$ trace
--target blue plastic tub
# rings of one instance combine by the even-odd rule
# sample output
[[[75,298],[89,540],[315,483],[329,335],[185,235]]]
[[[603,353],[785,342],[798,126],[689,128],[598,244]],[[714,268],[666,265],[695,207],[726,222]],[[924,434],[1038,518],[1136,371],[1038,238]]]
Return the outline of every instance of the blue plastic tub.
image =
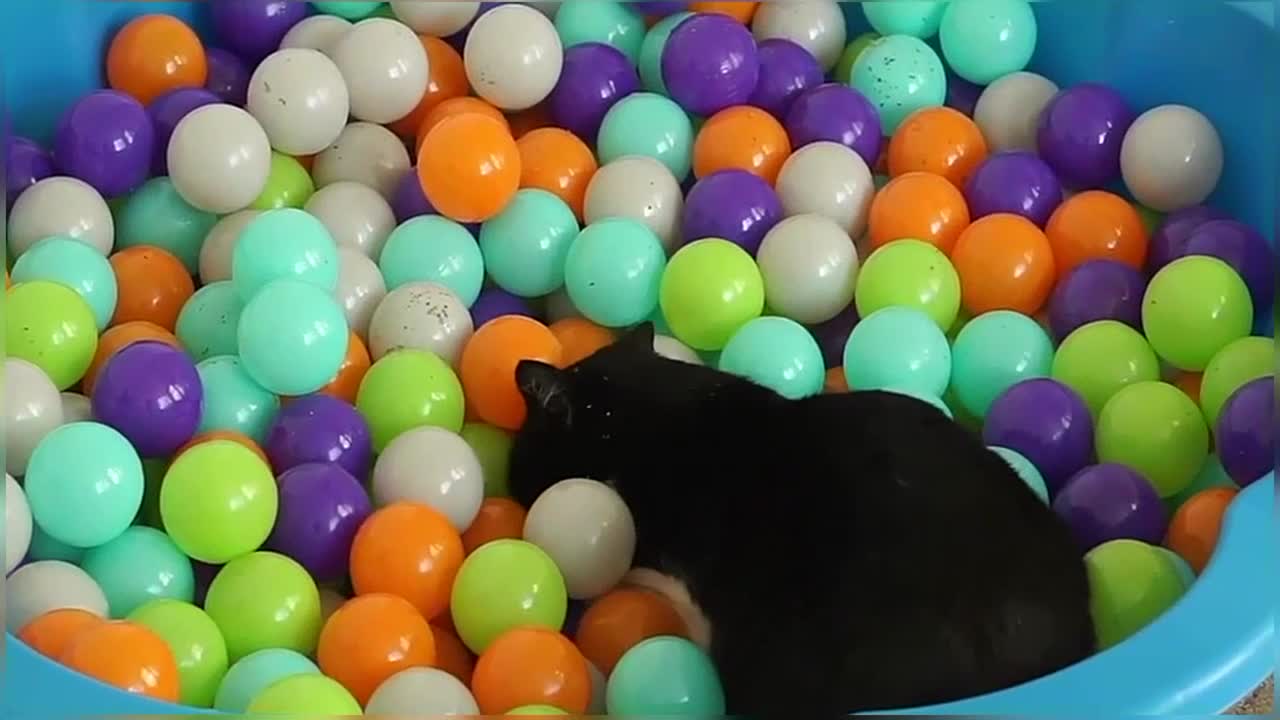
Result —
[[[1210,202],[1262,231],[1274,245],[1280,213],[1277,208],[1277,176],[1280,172],[1278,93],[1280,86],[1280,38],[1275,29],[1276,6],[1272,0],[1061,0],[1036,4],[1041,39],[1032,68],[1063,85],[1096,80],[1117,87],[1139,110],[1172,101],[1192,106],[1209,115],[1223,137],[1227,157],[1226,174]],[[1173,609],[1126,642],[1064,671],[1017,688],[952,704],[909,711],[915,713],[971,715],[1203,715],[1220,713],[1248,693],[1275,669],[1276,515],[1273,474],[1242,492],[1229,510],[1217,554],[1196,585]],[[147,12],[175,13],[204,31],[206,11],[202,3],[93,0],[0,0],[0,40],[7,122],[12,131],[47,141],[60,113],[79,95],[101,85],[106,43],[112,32],[133,16]],[[174,714],[194,711],[131,696],[70,672],[33,653],[10,635],[6,635],[3,676],[0,680],[0,717],[9,720],[78,715]],[[1273,336],[1272,308],[1259,317],[1258,331]]]

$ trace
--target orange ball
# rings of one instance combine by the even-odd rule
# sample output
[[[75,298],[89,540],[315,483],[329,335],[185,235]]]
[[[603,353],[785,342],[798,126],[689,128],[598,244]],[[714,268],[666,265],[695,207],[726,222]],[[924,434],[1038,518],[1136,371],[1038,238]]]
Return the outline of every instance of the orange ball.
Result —
[[[745,170],[762,178],[773,186],[782,166],[791,153],[790,141],[786,131],[779,121],[766,111],[752,106],[735,106],[717,112],[706,121],[695,138],[693,150],[693,169],[695,177],[701,178],[721,170],[734,169]]]
[[[942,176],[923,172],[908,172],[889,181],[874,197],[869,212],[869,234],[872,247],[877,248],[898,239],[918,239],[934,245],[948,255],[959,236],[970,223],[969,210],[961,192]]]
[[[393,503],[374,512],[360,527],[355,536],[350,554],[350,569],[353,588],[358,595],[381,593],[396,595],[410,602],[423,617],[430,620],[447,610],[454,579],[464,558],[462,540],[445,515],[425,504],[402,501]]]
[[[355,404],[360,384],[372,363],[371,357],[364,343],[355,332],[350,331],[347,350],[335,378],[317,392],[339,398],[351,404]]]
[[[446,100],[466,96],[470,89],[461,55],[448,43],[438,38],[426,35],[418,35],[427,56],[429,73],[427,87],[418,105],[407,115],[387,126],[399,136],[406,139],[415,137],[427,113]]]
[[[233,430],[212,430],[203,433],[199,433],[177,450],[173,455],[175,459],[186,451],[199,444],[216,440],[227,440],[237,443],[250,450],[270,467],[270,462],[264,451],[259,447],[257,443],[247,436]]]
[[[55,660],[59,658],[71,643],[84,632],[105,622],[103,618],[85,610],[77,608],[63,608],[44,613],[29,621],[18,630],[17,637],[38,653]]]
[[[634,646],[651,637],[671,635],[688,638],[686,624],[668,600],[658,593],[639,588],[623,587],[614,590],[595,600],[582,616],[574,638],[583,655],[607,676],[625,653]]]
[[[93,358],[81,381],[81,390],[84,395],[91,397],[97,375],[105,364],[116,352],[137,341],[146,340],[160,341],[178,349],[183,349],[180,342],[172,332],[154,323],[143,320],[134,320],[115,325],[109,328],[101,335]]]
[[[826,394],[836,394],[849,392],[849,389],[843,367],[834,367],[827,370],[825,375],[823,392]]]
[[[1232,487],[1218,487],[1204,490],[1187,499],[1176,511],[1170,523],[1164,544],[1184,559],[1197,574],[1201,573],[1207,566],[1216,547],[1225,513],[1239,491]]]
[[[460,380],[465,394],[480,419],[499,428],[513,431],[521,428],[528,409],[516,383],[515,370],[520,360],[533,359],[562,367],[563,350],[560,343],[548,327],[534,319],[518,315],[508,315],[491,320],[478,329],[464,347],[460,362]]]
[[[147,14],[135,18],[126,24],[112,39],[107,56],[107,79],[110,87],[129,94],[145,105],[166,92],[183,87],[203,87],[207,81],[208,65],[205,50],[197,34],[186,24],[174,16],[163,14]]]
[[[142,245],[128,248],[114,254],[109,259],[118,284],[118,298],[111,324],[118,325],[137,320],[146,320],[173,333],[180,310],[194,293],[194,284],[191,276],[180,260],[162,248]]]
[[[752,19],[760,2],[748,2],[736,0],[728,0],[726,1],[713,1],[691,2],[689,6],[689,11],[697,13],[715,13],[727,15],[744,24],[748,24]]]
[[[520,159],[514,138],[505,124],[477,113],[464,113],[441,121],[427,135],[420,150],[417,170],[426,198],[442,215],[463,223],[480,222],[490,219],[503,209],[519,188]]]
[[[513,629],[496,638],[479,658],[474,669],[471,688],[482,715],[497,715],[524,705],[551,705],[572,714],[586,713],[591,697],[591,678],[584,656],[572,642],[559,633],[545,628],[527,627]]]
[[[951,260],[959,276],[963,306],[974,316],[994,310],[1013,310],[1028,316],[1034,315],[1044,306],[1053,287],[1055,278],[1054,258],[1047,236],[1033,223],[1020,215],[1000,213],[986,216],[972,223],[961,233],[951,252]]]
[[[559,320],[548,326],[562,346],[562,364],[567,367],[587,357],[614,342],[615,336],[613,332],[584,318],[572,317]]]
[[[67,646],[59,658],[60,662],[71,669],[131,693],[144,695],[155,699],[176,703],[179,699],[179,670],[173,653],[165,640],[147,627],[127,621],[108,621],[92,626],[79,633]]]
[[[1173,384],[1181,390],[1194,402],[1198,405],[1200,404],[1200,396],[1203,374],[1192,372],[1182,372],[1174,379]]]
[[[510,128],[506,117],[498,108],[479,98],[471,96],[462,96],[443,100],[426,114],[418,128],[415,140],[415,152],[420,152],[422,145],[430,131],[447,118],[470,113],[475,113],[484,115],[500,122],[505,126]]]
[[[512,134],[517,140],[527,134],[535,130],[554,126],[549,111],[544,104],[539,104],[525,110],[513,113],[507,116],[508,123]]]
[[[589,183],[598,168],[597,160],[589,147],[579,138],[567,130],[547,127],[533,130],[518,139],[517,147],[521,160],[521,172],[520,187],[543,189],[560,197],[573,211],[581,222],[584,217],[585,194]]]
[[[1095,259],[1108,259],[1120,262],[1139,270],[1143,268],[1147,256],[1148,234],[1140,215],[1132,205],[1118,195],[1100,190],[1092,190],[1077,194],[1066,200],[1051,215],[1045,230],[1053,250],[1059,277],[1064,277],[1082,263]]]
[[[484,544],[501,539],[522,539],[526,511],[520,504],[510,498],[500,497],[491,497],[484,500],[478,513],[471,525],[462,535],[464,550],[468,555]]]
[[[913,171],[927,172],[942,176],[962,191],[965,183],[976,168],[988,156],[988,147],[980,129],[972,119],[957,110],[943,106],[920,109],[908,116],[889,141],[887,160],[888,173],[894,177]]]
[[[430,626],[434,641],[436,652],[435,666],[452,675],[465,685],[470,686],[475,663],[475,657],[460,639],[454,631],[432,622]]]
[[[436,655],[433,633],[429,625],[407,600],[393,595],[380,593],[360,596],[346,602],[329,617],[320,633],[316,658],[321,671],[344,686],[363,707],[380,684],[393,675],[408,668],[434,666]]]

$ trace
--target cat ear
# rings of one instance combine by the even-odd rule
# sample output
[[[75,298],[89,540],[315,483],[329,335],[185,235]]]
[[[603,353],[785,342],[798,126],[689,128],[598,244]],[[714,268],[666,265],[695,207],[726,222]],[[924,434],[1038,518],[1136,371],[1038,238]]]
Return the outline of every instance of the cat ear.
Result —
[[[653,323],[648,320],[635,326],[622,335],[617,341],[618,345],[637,351],[654,353],[654,345],[655,329]]]
[[[528,359],[518,362],[515,373],[517,386],[529,406],[549,410],[560,406],[566,398],[566,386],[562,370],[544,362]]]

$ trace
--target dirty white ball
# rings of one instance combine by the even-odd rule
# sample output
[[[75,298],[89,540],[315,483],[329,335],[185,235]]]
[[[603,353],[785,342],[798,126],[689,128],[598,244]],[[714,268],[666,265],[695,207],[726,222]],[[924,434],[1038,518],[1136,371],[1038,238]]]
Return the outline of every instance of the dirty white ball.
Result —
[[[386,199],[393,195],[398,184],[410,167],[411,162],[408,151],[403,142],[390,130],[383,126],[367,122],[353,122],[347,126],[330,146],[315,156],[312,175],[318,190],[344,180],[363,184],[374,189]]]
[[[233,213],[222,218],[209,230],[201,247],[198,261],[199,277],[204,285],[231,279],[231,270],[232,258],[237,241],[245,228],[262,211],[249,209]]]
[[[3,403],[5,466],[8,473],[20,477],[25,474],[30,457],[38,444],[50,432],[65,423],[60,391],[42,369],[24,359],[9,357],[4,360]]]
[[[1168,213],[1202,203],[1212,194],[1222,175],[1224,160],[1222,143],[1216,128],[1203,114],[1187,106],[1169,104],[1150,109],[1138,116],[1126,133],[1122,144],[1120,160],[1122,175],[1127,188],[1138,202],[1158,212]]]
[[[833,318],[853,300],[859,260],[854,244],[846,232],[828,217],[812,214],[791,216],[776,224],[765,236],[757,253],[757,262],[764,281],[766,302],[775,312],[803,324],[817,324]]]
[[[304,210],[317,218],[325,225],[339,247],[350,247],[374,259],[379,257],[386,239],[396,226],[396,220],[391,206],[379,192],[368,185],[353,181],[339,181],[327,185],[313,194],[304,205]]]
[[[404,117],[416,107],[427,88],[429,77],[429,62],[424,46],[412,29],[400,22],[385,18],[369,18],[358,22],[338,41],[333,51],[333,59],[345,80],[350,92],[350,112],[355,119],[375,123],[389,123]]]
[[[315,49],[283,49],[270,54],[258,65],[249,82],[247,108],[262,126],[275,150],[290,155],[311,155],[319,152],[331,144],[346,126],[350,109],[349,93],[343,75],[331,59]]]
[[[79,608],[106,619],[109,615],[108,603],[102,589],[84,570],[70,563],[56,560],[48,560],[29,563],[17,569],[5,581],[5,595],[6,627],[11,632],[16,632],[31,620],[49,611],[67,608]]]
[[[375,361],[396,349],[409,348],[427,351],[436,355],[453,367],[457,367],[463,348],[474,332],[471,315],[462,300],[450,289],[437,283],[425,281],[416,281],[402,285],[384,296],[372,313],[368,332],[369,352]]]
[[[392,440],[375,462],[371,484],[375,505],[382,506],[399,501],[410,501],[428,505],[446,516],[454,528],[461,532],[468,528],[478,513],[484,497],[483,471],[475,451],[461,436],[444,428],[425,426],[406,431]]]
[[[480,2],[436,2],[420,0],[391,0],[390,5],[392,11],[398,19],[418,33],[440,38],[448,37],[464,29],[468,23],[475,18],[480,8]]]
[[[294,25],[283,37],[280,44],[281,49],[299,48],[317,50],[331,57],[338,42],[352,27],[352,23],[344,18],[333,15],[322,14],[308,17]]]
[[[836,0],[792,0],[788,2],[760,3],[752,21],[752,33],[758,41],[776,38],[785,39],[797,43],[817,59],[824,70],[829,70],[837,64],[846,44],[846,25],[844,15]]]
[[[548,324],[561,320],[573,318],[584,318],[583,314],[579,311],[568,294],[567,289],[562,287],[544,297],[545,313]]]
[[[779,173],[775,186],[786,215],[817,214],[831,219],[851,237],[859,236],[866,230],[870,206],[876,191],[871,170],[859,154],[843,144],[827,141],[819,141],[807,145],[795,151],[784,163]]]
[[[246,208],[263,192],[269,176],[271,161],[271,146],[266,133],[259,122],[247,111],[229,104],[220,103],[202,106],[187,114],[175,127],[167,149],[169,176],[178,194],[191,206],[210,213],[227,214]]]
[[[61,392],[61,405],[64,424],[89,420],[93,418],[90,399],[82,394],[74,392]]]
[[[679,243],[679,228],[683,205],[683,195],[678,181],[664,163],[648,156],[633,155],[619,158],[600,167],[588,183],[584,203],[584,226],[609,217],[621,217],[636,220],[650,228],[658,237],[669,255]]]
[[[339,266],[338,281],[333,295],[343,309],[350,329],[363,339],[367,341],[369,326],[374,312],[387,293],[384,280],[377,264],[358,250],[347,246],[340,246],[338,250]]]
[[[5,490],[4,534],[5,544],[5,576],[15,569],[25,556],[31,540],[33,526],[31,512],[22,488],[12,476],[6,473]]]
[[[470,716],[481,715],[477,703],[469,689],[459,680],[442,669],[426,667],[414,667],[396,673],[380,684],[369,699],[365,707],[365,714],[408,717],[440,717],[453,715]]]
[[[9,212],[7,229],[9,257],[15,259],[40,240],[55,235],[66,235],[93,247],[105,256],[110,254],[114,246],[114,220],[109,207],[99,192],[81,179],[65,176],[54,176],[40,180],[23,191],[15,200]]]
[[[975,106],[973,118],[981,131],[991,153],[1019,150],[1035,152],[1037,148],[1036,137],[1037,124],[1044,108],[1060,88],[1054,83],[1040,74],[1024,71],[1018,71],[997,79],[983,90]]]
[[[551,92],[559,79],[563,63],[563,49],[558,32],[546,15],[528,6],[517,4],[506,4],[495,7],[480,16],[469,31],[463,53],[466,75],[476,94],[501,109],[511,111],[528,109],[545,99]]]
[[[696,352],[674,337],[665,335],[655,334],[654,339],[654,349],[656,353],[667,358],[684,362],[695,365],[700,365],[704,364]]]
[[[348,598],[338,591],[329,587],[320,587],[318,590],[321,612],[321,619],[324,623],[338,609],[347,602]]]
[[[590,599],[603,594],[616,586],[631,567],[636,539],[633,517],[620,495],[606,484],[590,479],[574,478],[560,481],[543,492],[528,510],[522,537],[541,548],[553,559],[563,575],[569,595],[577,599]]]

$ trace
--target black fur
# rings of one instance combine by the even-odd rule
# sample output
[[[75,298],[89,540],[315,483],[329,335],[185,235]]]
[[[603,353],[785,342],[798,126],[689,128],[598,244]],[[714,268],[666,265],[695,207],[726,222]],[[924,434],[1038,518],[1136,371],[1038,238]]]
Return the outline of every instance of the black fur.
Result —
[[[652,352],[653,326],[646,325],[566,370],[527,360],[516,371],[530,413],[514,444],[509,481],[514,497],[527,506],[548,486],[567,477],[591,477],[614,485],[629,505],[638,530],[636,565],[655,568],[683,580],[712,626],[711,653],[721,675],[730,714],[803,717],[917,706],[967,697],[1019,684],[1077,662],[1095,650],[1086,578],[1080,555],[1063,525],[999,457],[927,403],[889,392],[854,392],[790,401],[761,386],[714,369],[669,360]]]

